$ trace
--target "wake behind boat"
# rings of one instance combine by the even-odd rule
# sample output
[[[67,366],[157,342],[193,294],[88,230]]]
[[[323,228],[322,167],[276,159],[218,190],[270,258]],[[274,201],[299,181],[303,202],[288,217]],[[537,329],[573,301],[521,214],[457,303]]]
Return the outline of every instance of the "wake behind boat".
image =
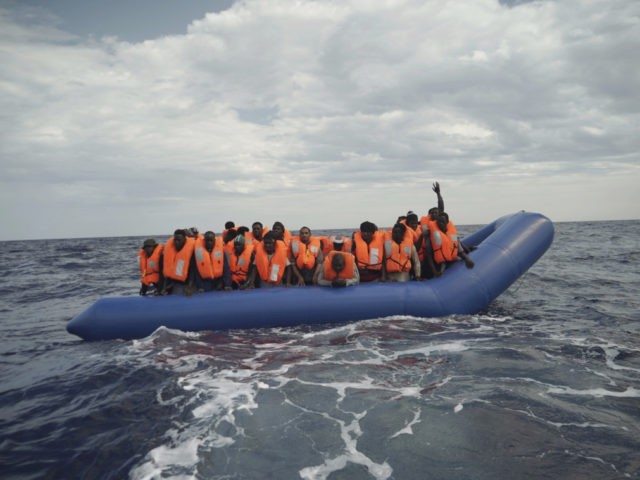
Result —
[[[314,287],[261,289],[230,292],[211,292],[188,298],[183,296],[103,298],[70,321],[66,331],[87,340],[130,339],[146,337],[162,326],[183,331],[192,331],[279,327],[308,324],[349,322],[395,315],[409,315],[419,317],[436,317],[454,314],[474,314],[483,310],[536,262],[546,251],[552,243],[554,232],[552,221],[540,214],[521,211],[498,219],[464,238],[465,245],[473,249],[470,256],[475,264],[474,269],[467,269],[462,262],[457,262],[441,277],[427,281],[396,283],[369,283],[341,289]]]

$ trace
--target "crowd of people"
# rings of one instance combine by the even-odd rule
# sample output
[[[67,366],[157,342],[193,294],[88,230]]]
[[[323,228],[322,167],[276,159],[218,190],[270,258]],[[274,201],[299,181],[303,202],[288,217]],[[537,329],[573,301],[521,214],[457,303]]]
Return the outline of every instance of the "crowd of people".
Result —
[[[426,280],[441,276],[452,263],[462,260],[469,269],[475,266],[467,254],[468,250],[459,240],[457,230],[445,211],[439,185],[436,181],[433,186],[439,205],[430,209],[427,215],[421,218],[411,211],[400,217],[389,231],[381,230],[373,223],[365,220],[351,237],[339,235],[315,236],[306,225],[299,229],[298,235],[292,235],[281,222],[275,222],[270,230],[260,222],[254,222],[251,227],[237,226],[229,220],[220,236],[209,230],[202,235],[196,228],[177,229],[164,245],[158,244],[154,238],[145,240],[139,254],[141,278],[140,295],[192,294],[209,291],[315,285],[339,288],[355,285],[362,282],[404,282],[414,280]]]

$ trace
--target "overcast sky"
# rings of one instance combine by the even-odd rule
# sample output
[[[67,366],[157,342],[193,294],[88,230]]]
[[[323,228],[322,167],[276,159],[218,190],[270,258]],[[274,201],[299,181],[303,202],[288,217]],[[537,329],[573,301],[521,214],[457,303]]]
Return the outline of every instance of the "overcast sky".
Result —
[[[167,234],[184,225],[220,231],[227,219],[247,226],[257,219],[268,225],[279,219],[293,231],[306,224],[313,229],[355,227],[366,219],[386,227],[409,209],[423,215],[436,201],[430,185],[438,179],[450,217],[456,224],[480,224],[520,209],[544,213],[554,221],[640,219],[640,2],[636,0],[535,1],[459,0],[249,0],[245,1],[157,0],[120,1],[60,0],[0,0],[0,239],[15,239]]]

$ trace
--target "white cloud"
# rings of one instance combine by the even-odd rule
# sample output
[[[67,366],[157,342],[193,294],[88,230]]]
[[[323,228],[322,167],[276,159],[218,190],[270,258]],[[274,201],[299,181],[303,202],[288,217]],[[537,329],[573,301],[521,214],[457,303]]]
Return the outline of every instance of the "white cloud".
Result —
[[[164,233],[186,224],[219,230],[228,218],[247,225],[258,218],[268,224],[279,218],[294,229],[303,224],[326,228],[357,226],[365,217],[386,226],[408,208],[421,212],[433,204],[431,181],[440,179],[448,209],[459,223],[481,223],[518,208],[540,211],[560,220],[640,217],[640,197],[636,184],[640,180],[639,95],[640,5],[632,0],[532,2],[510,8],[492,0],[460,1],[284,1],[275,3],[249,0],[192,22],[185,33],[132,44],[112,38],[82,39],[44,23],[29,23],[0,8],[0,83],[2,191],[4,238]],[[598,205],[584,209],[593,197]]]

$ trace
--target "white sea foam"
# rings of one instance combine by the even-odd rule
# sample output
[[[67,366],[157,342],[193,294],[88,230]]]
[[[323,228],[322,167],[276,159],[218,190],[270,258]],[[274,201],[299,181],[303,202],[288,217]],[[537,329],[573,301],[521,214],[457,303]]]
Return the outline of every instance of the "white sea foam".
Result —
[[[172,475],[173,479],[187,480],[195,478],[194,473],[195,466],[198,460],[197,452],[200,442],[197,438],[188,438],[183,441],[179,442],[174,445],[162,445],[150,451],[147,455],[147,459],[144,463],[133,469],[130,473],[131,480],[149,480],[163,478],[163,471],[168,468],[178,466],[191,471],[187,474]]]
[[[327,414],[321,414],[326,418],[333,421],[339,425],[342,439],[344,443],[344,448],[342,454],[332,458],[327,458],[323,464],[304,468],[299,471],[301,478],[312,480],[324,480],[328,478],[331,473],[341,470],[349,463],[357,464],[364,466],[372,477],[379,480],[387,480],[391,475],[393,470],[387,462],[377,463],[373,461],[357,449],[357,439],[361,436],[362,432],[360,427],[359,420],[366,415],[366,411],[360,414],[354,414],[354,418],[352,422],[348,423],[341,420],[329,417]]]
[[[413,435],[413,426],[421,422],[420,418],[421,416],[421,409],[417,409],[419,410],[414,411],[414,415],[412,419],[400,430],[391,436],[390,438],[394,438],[400,435],[406,434]]]
[[[577,395],[599,397],[637,398],[635,397],[640,397],[640,389],[629,387],[623,391],[613,391],[602,388],[598,388],[579,390],[567,387],[552,387],[547,390],[550,394],[571,395]]]

